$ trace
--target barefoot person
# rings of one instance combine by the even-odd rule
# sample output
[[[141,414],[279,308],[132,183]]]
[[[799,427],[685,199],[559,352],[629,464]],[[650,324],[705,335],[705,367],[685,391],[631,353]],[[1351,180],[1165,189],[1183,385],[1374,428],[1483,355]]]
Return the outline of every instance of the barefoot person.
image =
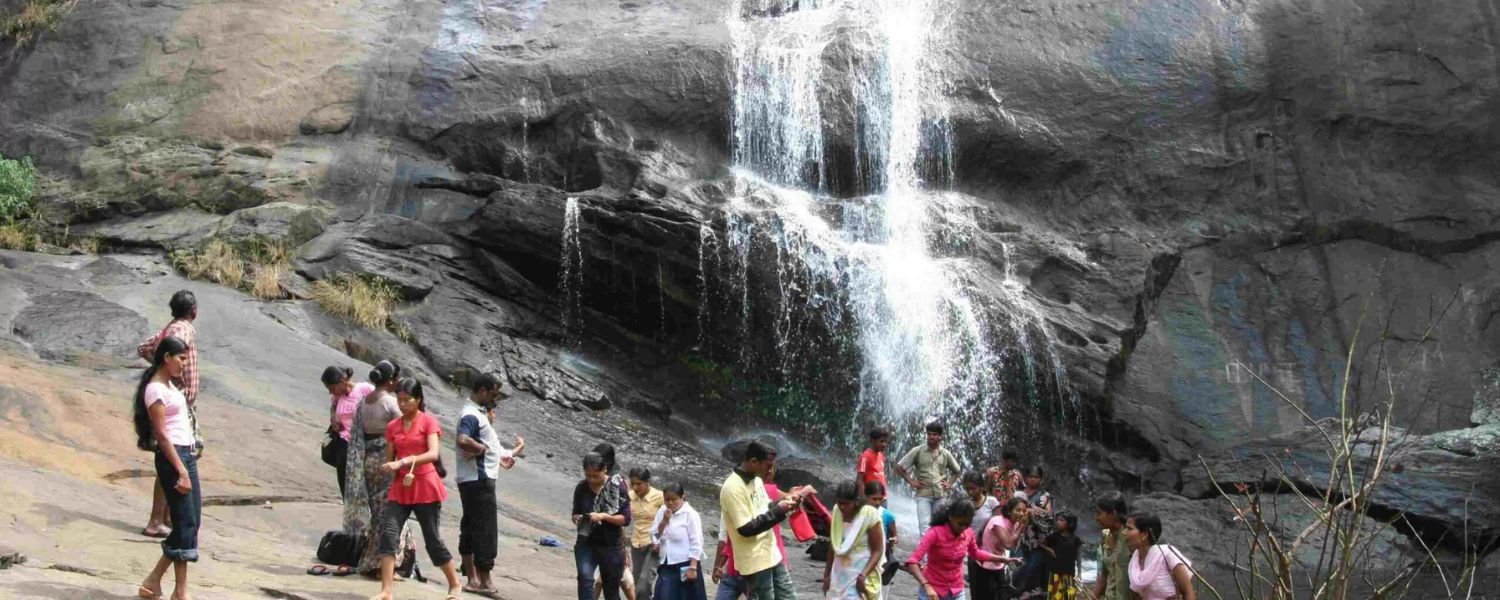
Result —
[[[506,449],[500,443],[493,425],[496,406],[501,396],[501,384],[495,376],[485,373],[476,379],[468,400],[462,408],[457,428],[457,453],[461,458],[457,463],[455,475],[463,507],[460,525],[459,549],[463,573],[467,579],[463,591],[490,596],[498,595],[491,580],[498,544],[496,480],[500,468],[511,469],[515,463],[514,454],[522,450],[526,442],[516,435],[514,449]]]
[[[1009,562],[1008,558],[995,555],[977,547],[971,526],[975,511],[974,505],[965,497],[953,501],[932,515],[929,529],[923,535],[916,549],[906,561],[906,568],[919,582],[918,600],[963,600],[965,593],[963,570],[965,556],[980,562]]]
[[[169,565],[174,571],[175,584],[171,600],[188,600],[188,563],[198,561],[198,528],[201,521],[202,495],[196,463],[193,431],[186,397],[173,381],[181,377],[187,359],[189,345],[175,337],[167,337],[156,343],[151,367],[145,371],[136,391],[133,407],[133,418],[138,448],[154,452],[155,469],[174,527],[162,543],[162,556],[140,586],[137,594],[142,598],[159,600],[162,596],[162,580]]]
[[[175,337],[187,346],[183,367],[173,384],[184,394],[189,407],[189,417],[193,430],[195,448],[198,440],[196,417],[193,413],[200,383],[197,362],[196,330],[193,324],[197,316],[197,306],[194,294],[186,289],[175,293],[168,303],[173,318],[163,329],[137,347],[137,354],[146,361],[152,361],[159,343],[167,337]],[[154,493],[153,502],[147,525],[141,533],[149,537],[165,538],[171,532],[169,517],[160,481],[157,481]]]
[[[421,528],[425,548],[433,564],[441,569],[446,579],[449,600],[458,600],[461,588],[451,555],[441,539],[439,527],[441,507],[447,496],[446,489],[435,467],[440,451],[441,427],[435,418],[426,412],[423,386],[414,378],[401,379],[397,389],[401,416],[386,426],[386,460],[381,469],[396,478],[387,495],[387,503],[380,524],[379,554],[381,562],[381,592],[373,598],[388,600],[394,599],[393,588],[399,540],[403,526],[414,513]]]
[[[351,425],[351,438],[346,461],[346,490],[343,519],[343,532],[357,539],[364,539],[363,552],[354,568],[358,573],[370,577],[379,577],[380,560],[378,554],[380,531],[379,522],[384,512],[388,493],[393,479],[392,474],[383,470],[387,448],[385,433],[386,425],[401,415],[395,392],[401,371],[399,365],[381,360],[367,376],[374,389],[357,405]]]

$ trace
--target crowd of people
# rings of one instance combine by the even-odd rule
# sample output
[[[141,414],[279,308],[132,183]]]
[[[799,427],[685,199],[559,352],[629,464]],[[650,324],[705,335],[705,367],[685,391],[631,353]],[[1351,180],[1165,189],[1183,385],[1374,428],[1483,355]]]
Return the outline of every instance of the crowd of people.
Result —
[[[1175,548],[1162,542],[1162,521],[1154,514],[1128,512],[1125,498],[1116,491],[1099,496],[1092,507],[1102,534],[1093,588],[1082,590],[1078,576],[1081,549],[1077,516],[1055,505],[1040,465],[1021,470],[1017,454],[1004,451],[999,465],[965,471],[943,443],[944,425],[933,422],[925,427],[925,443],[907,451],[890,467],[914,494],[917,515],[916,548],[900,557],[897,520],[887,505],[889,431],[874,429],[850,479],[834,484],[828,494],[835,508],[828,510],[812,485],[782,490],[775,484],[777,449],[756,440],[745,446],[740,462],[718,487],[719,533],[707,574],[703,519],[680,482],[656,486],[649,468],[637,467],[622,475],[612,445],[600,444],[582,458],[583,476],[574,489],[570,517],[577,529],[574,548],[578,599],[706,600],[710,580],[717,600],[787,600],[797,598],[781,528],[787,522],[801,542],[823,535],[823,597],[832,600],[882,599],[892,578],[903,570],[917,581],[919,600],[1071,600],[1080,596],[1111,600],[1195,600],[1190,562]],[[375,600],[392,600],[397,577],[421,576],[414,563],[414,530],[419,528],[429,560],[443,572],[450,600],[464,592],[497,596],[492,578],[498,543],[495,483],[501,469],[512,468],[526,441],[518,436],[508,449],[494,432],[495,408],[503,396],[500,380],[486,373],[475,378],[455,426],[455,477],[462,507],[457,565],[438,532],[448,473],[440,457],[443,426],[427,411],[423,385],[391,361],[380,361],[361,383],[348,367],[328,366],[319,379],[330,395],[329,426],[322,456],[333,468],[344,505],[342,530],[330,533],[319,550],[338,557],[309,569],[309,574],[365,575],[381,582]],[[153,453],[157,477],[153,505],[143,535],[162,538],[162,556],[137,590],[142,599],[161,600],[166,570],[174,570],[173,600],[188,600],[188,565],[197,561],[202,502],[197,463],[205,448],[194,409],[199,387],[196,335],[197,304],[192,292],[180,291],[169,300],[173,321],[137,348],[149,363],[135,392],[133,418],[139,448]]]

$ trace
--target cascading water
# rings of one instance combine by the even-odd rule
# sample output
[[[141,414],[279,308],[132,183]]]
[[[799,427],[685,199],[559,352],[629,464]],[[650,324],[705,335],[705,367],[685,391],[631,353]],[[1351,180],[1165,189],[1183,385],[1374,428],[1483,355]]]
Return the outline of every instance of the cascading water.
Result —
[[[700,341],[707,316],[738,319],[722,327],[735,332],[740,344],[726,360],[753,363],[747,340],[763,331],[752,322],[758,312],[769,314],[773,359],[760,359],[761,366],[780,371],[782,392],[800,380],[839,378],[808,363],[837,363],[830,349],[853,357],[848,389],[858,421],[916,425],[928,417],[953,423],[962,450],[994,449],[1005,435],[998,427],[1008,355],[1033,360],[1033,338],[1051,339],[1037,309],[1010,287],[996,297],[970,297],[975,268],[968,259],[942,253],[949,242],[932,222],[949,208],[952,136],[946,119],[933,42],[942,32],[938,0],[739,0],[728,15],[735,56],[732,151],[736,177],[725,219],[724,238],[703,234],[699,267],[714,271],[723,291],[711,292],[708,273],[701,282]],[[837,140],[852,148],[855,177],[865,196],[852,199],[831,199],[829,147]],[[1000,352],[992,315],[1009,316],[1013,352]],[[850,111],[851,132],[829,131],[830,122],[839,109]],[[1045,360],[1055,367],[1055,387],[1067,386],[1055,350],[1047,349]],[[847,84],[846,106],[824,105]],[[847,57],[847,67],[829,56]]]
[[[563,224],[558,285],[559,296],[562,301],[562,324],[564,344],[569,347],[576,347],[580,341],[582,313],[583,257],[580,234],[581,209],[577,198],[570,197],[566,199]]]

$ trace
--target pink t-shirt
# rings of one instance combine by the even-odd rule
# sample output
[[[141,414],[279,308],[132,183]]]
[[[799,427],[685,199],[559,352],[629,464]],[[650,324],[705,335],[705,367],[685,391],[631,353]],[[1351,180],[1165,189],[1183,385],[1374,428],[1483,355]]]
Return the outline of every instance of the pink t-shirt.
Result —
[[[1172,571],[1177,565],[1187,564],[1191,569],[1191,563],[1174,547],[1163,544],[1154,544],[1147,551],[1143,562],[1140,550],[1133,551],[1129,562],[1128,575],[1130,579],[1130,588],[1140,596],[1141,600],[1167,600],[1179,596],[1175,581],[1172,577]]]
[[[175,446],[194,446],[195,442],[189,414],[189,410],[184,393],[172,385],[156,382],[150,382],[144,392],[144,401],[147,408],[159,403],[165,407],[165,427],[169,442]]]
[[[331,398],[335,405],[335,414],[340,424],[340,436],[347,442],[350,438],[350,433],[354,416],[360,402],[375,389],[374,385],[364,381],[354,386],[349,394]]]
[[[989,552],[979,549],[974,539],[974,533],[971,527],[964,527],[959,534],[954,534],[950,525],[933,526],[924,534],[915,550],[907,560],[907,564],[920,563],[925,557],[926,563],[922,571],[925,578],[939,594],[956,595],[964,591],[963,564],[966,556],[980,562],[993,560],[997,557]]]

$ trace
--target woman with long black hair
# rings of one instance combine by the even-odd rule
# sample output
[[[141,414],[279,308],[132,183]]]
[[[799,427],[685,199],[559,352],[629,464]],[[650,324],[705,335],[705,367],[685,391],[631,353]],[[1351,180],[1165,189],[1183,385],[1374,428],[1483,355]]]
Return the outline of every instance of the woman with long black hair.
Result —
[[[140,586],[138,593],[141,598],[158,599],[162,598],[162,580],[169,565],[174,570],[175,584],[171,599],[188,600],[188,563],[198,561],[198,529],[201,522],[202,496],[195,456],[195,439],[186,396],[172,381],[184,371],[188,345],[176,337],[165,337],[156,347],[151,365],[142,376],[135,393],[132,412],[138,448],[154,453],[155,468],[174,527],[161,545],[162,556]]]
[[[433,416],[425,412],[425,397],[422,384],[411,377],[400,380],[397,388],[401,415],[387,424],[385,436],[387,444],[381,471],[392,475],[398,481],[389,488],[385,509],[379,527],[380,533],[377,553],[380,557],[381,593],[374,598],[391,600],[400,538],[405,523],[414,513],[422,532],[427,553],[433,564],[442,570],[448,585],[448,600],[458,600],[462,590],[452,556],[441,538],[439,528],[442,502],[447,498],[446,488],[435,466],[440,453],[441,426]]]
[[[355,568],[361,575],[378,576],[380,561],[377,551],[379,542],[379,520],[383,515],[393,475],[382,470],[387,449],[385,437],[386,426],[401,415],[395,392],[401,373],[400,367],[389,361],[380,361],[369,374],[369,383],[375,387],[356,406],[350,429],[351,433],[346,462],[346,486],[344,508],[344,533],[365,540],[363,552]]]

